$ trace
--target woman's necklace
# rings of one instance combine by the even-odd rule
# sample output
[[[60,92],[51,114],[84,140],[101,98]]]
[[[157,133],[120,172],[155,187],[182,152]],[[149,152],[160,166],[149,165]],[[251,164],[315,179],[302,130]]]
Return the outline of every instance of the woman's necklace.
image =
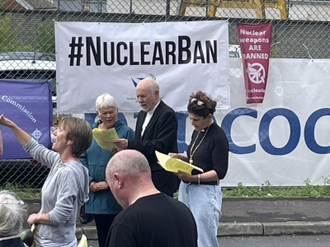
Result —
[[[193,156],[196,151],[203,141],[209,130],[210,126],[209,126],[206,131],[204,135],[198,144],[195,148],[194,150],[194,147],[196,142],[199,136],[201,131],[199,131],[196,138],[195,139],[190,151],[190,156],[189,163],[192,164],[193,164]]]

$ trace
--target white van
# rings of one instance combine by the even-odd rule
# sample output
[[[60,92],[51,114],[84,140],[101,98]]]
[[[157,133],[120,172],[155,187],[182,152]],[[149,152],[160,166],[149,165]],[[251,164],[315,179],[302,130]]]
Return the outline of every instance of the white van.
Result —
[[[0,79],[6,80],[27,81],[43,82],[47,81],[51,84],[53,107],[56,108],[56,67],[55,54],[44,53],[26,52],[10,52],[6,53],[0,53]]]
[[[0,79],[11,80],[17,80],[34,81],[43,82],[47,81],[51,83],[51,85],[53,96],[56,96],[56,67],[55,54],[38,53],[30,52],[10,52],[6,53],[0,53]]]

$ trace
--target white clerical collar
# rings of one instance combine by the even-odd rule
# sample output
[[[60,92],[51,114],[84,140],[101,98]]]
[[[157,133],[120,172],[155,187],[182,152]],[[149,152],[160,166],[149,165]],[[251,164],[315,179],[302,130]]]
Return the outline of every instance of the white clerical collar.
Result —
[[[210,125],[204,129],[201,130],[201,132],[205,132],[208,128],[210,128],[213,123],[213,120],[212,120]]]
[[[142,126],[142,129],[141,136],[143,136],[145,130],[148,124],[154,113],[160,102],[160,100],[154,107],[153,109],[146,113],[146,118],[145,116],[144,122]]]

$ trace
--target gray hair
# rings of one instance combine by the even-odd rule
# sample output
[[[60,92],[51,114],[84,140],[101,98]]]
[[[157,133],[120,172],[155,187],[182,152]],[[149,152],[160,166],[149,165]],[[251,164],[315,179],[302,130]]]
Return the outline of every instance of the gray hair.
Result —
[[[118,108],[117,105],[115,98],[111,95],[107,93],[106,93],[97,97],[95,105],[96,105],[96,110],[99,112],[101,109],[106,108],[113,107],[117,109]]]
[[[153,79],[152,86],[154,91],[159,91],[160,89],[159,85],[157,81]]]
[[[144,79],[148,79],[150,84],[150,88],[151,88],[153,92],[161,90],[160,89],[158,82],[154,79],[156,78],[151,77],[147,77],[147,78]]]
[[[0,237],[8,237],[17,235],[21,233],[23,226],[23,222],[26,221],[27,209],[26,204],[22,201],[12,192],[3,189],[0,193]]]
[[[141,153],[135,150],[124,150],[115,154],[110,160],[107,166],[106,171],[107,177],[111,177],[116,172],[124,174],[133,178],[138,176],[141,173],[151,173],[150,168],[148,161],[145,156]]]

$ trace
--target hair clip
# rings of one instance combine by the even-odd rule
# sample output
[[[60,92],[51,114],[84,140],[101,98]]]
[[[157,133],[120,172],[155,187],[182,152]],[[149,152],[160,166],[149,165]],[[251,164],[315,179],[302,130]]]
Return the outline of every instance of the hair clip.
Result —
[[[17,201],[11,200],[6,200],[2,202],[0,202],[0,204],[11,204],[24,205],[24,202],[21,200]]]
[[[191,103],[195,101],[197,101],[197,105],[200,106],[204,104],[205,103],[201,101],[196,99],[197,98],[192,98],[191,101]]]

